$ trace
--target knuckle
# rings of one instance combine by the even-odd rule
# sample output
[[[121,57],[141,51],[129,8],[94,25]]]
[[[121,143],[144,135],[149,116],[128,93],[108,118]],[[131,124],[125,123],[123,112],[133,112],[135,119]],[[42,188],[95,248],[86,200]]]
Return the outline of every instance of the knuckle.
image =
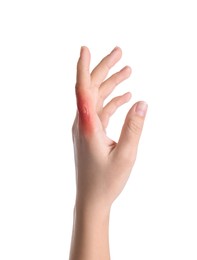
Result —
[[[142,124],[141,120],[131,119],[129,121],[128,119],[127,126],[128,130],[133,133],[133,134],[138,135],[141,133],[142,129]]]
[[[114,74],[113,77],[112,75],[113,85],[116,86],[120,83],[120,76],[117,72],[117,74]]]
[[[115,112],[117,108],[121,105],[121,102],[120,97],[116,97],[114,98],[113,98],[109,104],[109,108],[112,112],[113,114]]]
[[[72,130],[72,139],[74,142],[75,136],[75,127],[73,123]]]
[[[106,109],[104,112],[105,117],[107,118],[111,117],[112,113],[113,114],[111,109]]]
[[[122,159],[122,163],[124,166],[129,168],[133,166],[135,162],[135,159],[131,157],[127,156],[126,156]]]
[[[122,172],[123,168],[126,172],[130,172],[135,163],[136,160],[136,156],[132,154],[132,155],[125,154],[125,155],[120,156],[117,161],[116,164],[117,168],[120,168]]]
[[[76,127],[76,120],[75,120],[72,126],[71,133],[72,131],[72,136],[74,136]]]
[[[74,137],[75,138],[78,126],[78,113],[77,113],[74,121],[71,129],[72,137],[74,141]]]
[[[103,64],[106,70],[107,71],[111,69],[111,67],[108,61],[105,61],[104,64]]]
[[[120,105],[120,97],[118,97],[120,96],[116,97],[113,99],[113,103],[115,103],[112,105],[116,106]]]
[[[117,107],[116,102],[112,102],[108,108],[106,110],[106,114],[110,116],[112,116],[115,111],[116,111]]]
[[[109,70],[111,69],[110,55],[108,55],[101,61],[101,65],[102,64],[104,69],[108,71]]]
[[[77,81],[75,85],[75,91],[77,96],[78,94],[79,93],[80,93],[83,88],[83,84],[81,84],[81,83]]]

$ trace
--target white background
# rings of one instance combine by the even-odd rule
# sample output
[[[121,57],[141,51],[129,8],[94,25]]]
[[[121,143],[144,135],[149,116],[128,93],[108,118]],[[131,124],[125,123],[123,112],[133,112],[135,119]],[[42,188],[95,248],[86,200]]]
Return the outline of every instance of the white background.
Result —
[[[75,191],[75,177],[71,133],[72,122],[75,114],[75,99],[74,92],[76,65],[81,45],[88,45],[92,54],[92,68],[96,65],[104,55],[117,45],[123,49],[123,58],[112,72],[117,70],[127,64],[131,66],[133,71],[131,78],[118,87],[113,95],[131,91],[133,95],[132,101],[119,110],[111,121],[108,133],[110,137],[117,139],[127,110],[136,100],[145,100],[150,105],[139,149],[138,158],[126,188],[114,204],[111,214],[110,229],[111,260],[149,260],[197,259],[197,136],[196,114],[197,110],[196,94],[197,84],[197,21],[195,1],[190,0],[180,1],[171,0],[101,1],[53,1],[47,0],[21,1],[0,0],[0,259],[41,260],[59,260],[68,259],[72,226],[72,219]]]

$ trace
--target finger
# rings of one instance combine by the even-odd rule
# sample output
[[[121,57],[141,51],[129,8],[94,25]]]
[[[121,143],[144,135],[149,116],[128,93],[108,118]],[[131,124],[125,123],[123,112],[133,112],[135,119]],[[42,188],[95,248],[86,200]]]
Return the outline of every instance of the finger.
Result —
[[[136,158],[138,145],[143,127],[144,122],[147,110],[147,104],[142,101],[135,104],[134,104],[132,108],[129,111],[126,117],[125,122],[123,126],[119,141],[114,151],[114,152],[119,160],[132,165],[134,162]]]
[[[76,94],[78,113],[77,115],[78,117],[79,126],[82,133],[89,136],[93,131],[95,127],[95,115],[94,111],[92,94],[90,90],[90,75],[89,71],[90,61],[90,53],[88,48],[84,46],[85,47],[81,47],[80,57],[77,64],[77,77],[76,90]]]
[[[131,97],[131,93],[129,92],[127,93],[124,94],[124,95],[113,98],[103,109],[103,110],[100,116],[101,121],[104,128],[107,128],[108,123],[111,116],[114,114],[118,107],[119,107],[129,101]]]
[[[86,88],[90,87],[90,74],[89,70],[90,64],[90,53],[88,48],[82,45],[80,53],[80,57],[77,64],[77,79],[76,88]]]
[[[126,66],[118,72],[113,75],[108,79],[105,81],[104,81],[99,90],[104,101],[109,95],[110,95],[117,85],[121,83],[121,82],[125,80],[130,76],[132,71],[130,67],[128,66]]]
[[[91,75],[92,82],[94,86],[100,87],[101,83],[103,82],[107,75],[109,71],[120,59],[122,55],[122,52],[120,48],[118,47],[116,47],[111,53],[101,60],[101,61],[95,68],[92,72]]]

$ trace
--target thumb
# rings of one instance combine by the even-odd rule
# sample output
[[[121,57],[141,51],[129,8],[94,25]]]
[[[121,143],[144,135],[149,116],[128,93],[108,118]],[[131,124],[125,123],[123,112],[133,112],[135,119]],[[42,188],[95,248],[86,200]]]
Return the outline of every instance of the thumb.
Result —
[[[136,158],[138,145],[142,131],[146,114],[147,110],[147,105],[145,102],[141,101],[136,103],[135,103],[129,111],[126,117],[117,146],[116,147],[116,154],[119,160],[126,160],[125,163],[129,162],[130,163],[134,163],[134,162]]]

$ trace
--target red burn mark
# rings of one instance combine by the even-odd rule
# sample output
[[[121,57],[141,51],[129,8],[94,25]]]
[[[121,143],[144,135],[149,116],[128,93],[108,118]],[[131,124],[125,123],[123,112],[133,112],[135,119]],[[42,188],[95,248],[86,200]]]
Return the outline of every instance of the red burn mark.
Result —
[[[81,93],[77,93],[77,104],[79,116],[79,121],[80,125],[82,128],[86,133],[90,133],[91,132],[93,127],[92,128],[92,123],[90,111],[91,107],[90,105],[90,101],[87,96]]]

